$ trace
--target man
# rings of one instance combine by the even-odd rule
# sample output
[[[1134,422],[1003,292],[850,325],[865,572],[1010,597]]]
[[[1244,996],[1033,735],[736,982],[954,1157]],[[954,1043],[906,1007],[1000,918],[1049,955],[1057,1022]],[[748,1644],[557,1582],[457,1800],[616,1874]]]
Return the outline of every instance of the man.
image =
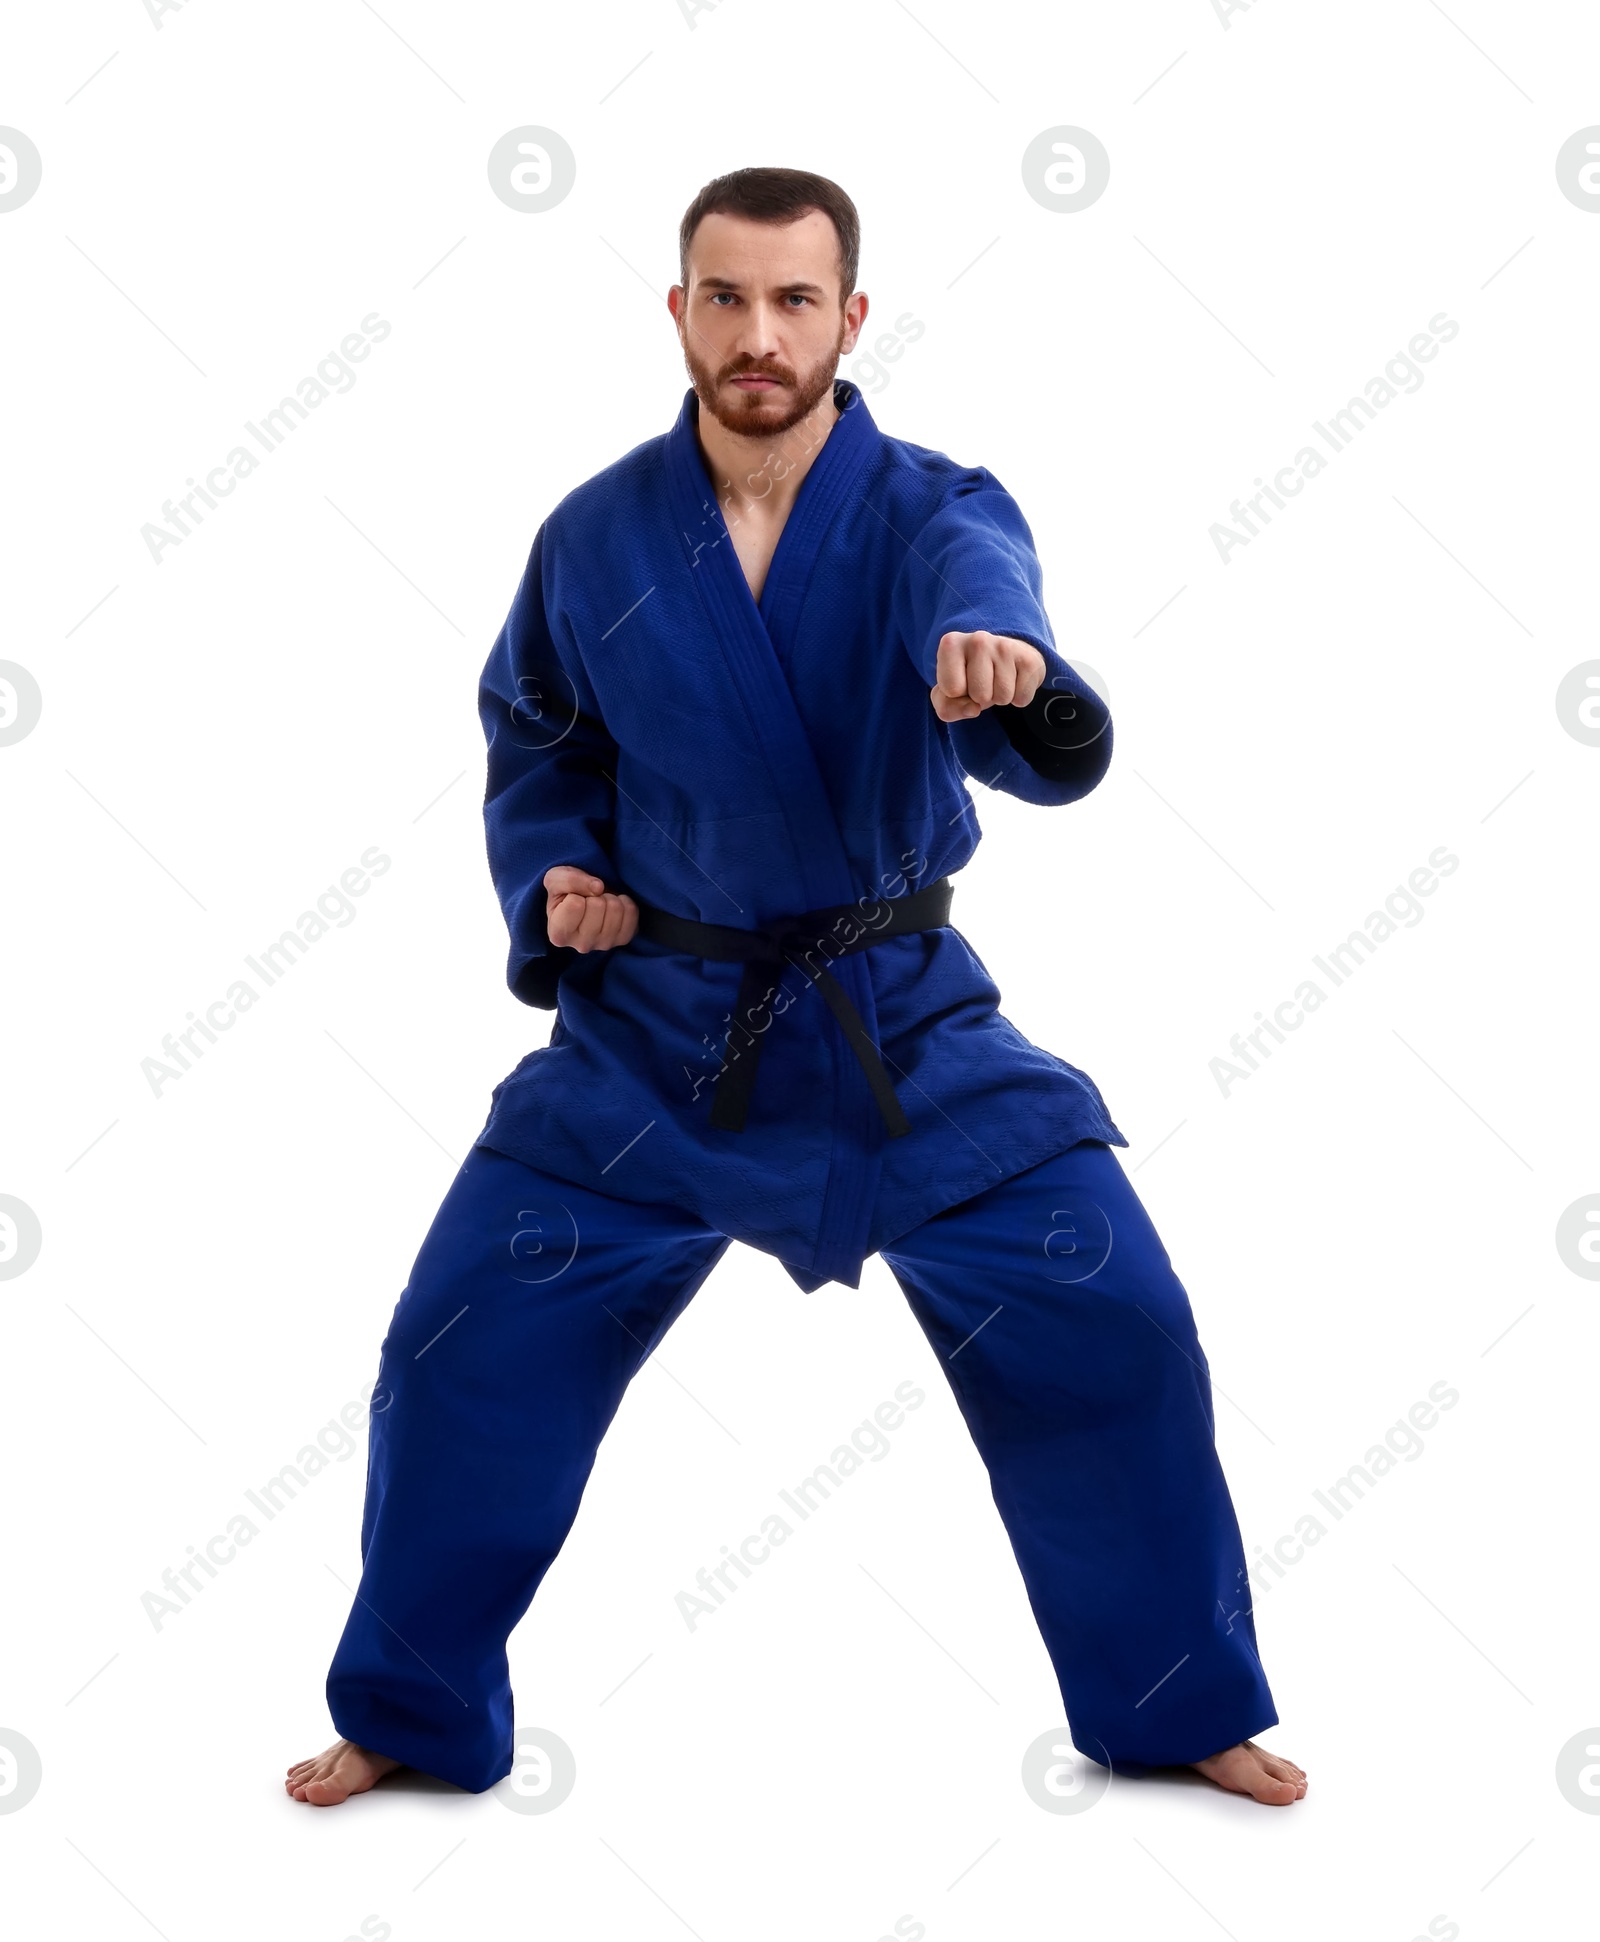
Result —
[[[1214,1446],[1209,1373],[1184,1290],[1111,1149],[1126,1144],[1088,1075],[1026,1041],[998,1011],[998,990],[950,919],[950,881],[980,836],[962,773],[1039,805],[1072,802],[1097,784],[1111,757],[1108,712],[1054,649],[1029,527],[992,475],[878,432],[858,391],[834,376],[865,324],[855,206],[833,182],[799,171],[751,168],[711,182],[685,213],[671,309],[693,385],[677,422],[568,495],[544,524],[482,680],[488,857],[510,934],[510,989],[558,1015],[550,1039],[495,1089],[489,1119],[435,1217],[386,1336],[371,1428],[361,1585],[327,1679],[337,1745],[288,1772],[292,1797],[332,1805],[404,1763],[481,1792],[511,1768],[512,1714],[505,1645],[571,1526],[598,1446],[629,1382],[735,1237],[775,1255],[802,1289],[858,1281],[864,1258],[881,1251],[941,1361],[986,1466],[1082,1753],[1119,1771],[1183,1763],[1265,1803],[1298,1800],[1306,1776],[1249,1739],[1278,1720],[1256,1651],[1240,1536]]]

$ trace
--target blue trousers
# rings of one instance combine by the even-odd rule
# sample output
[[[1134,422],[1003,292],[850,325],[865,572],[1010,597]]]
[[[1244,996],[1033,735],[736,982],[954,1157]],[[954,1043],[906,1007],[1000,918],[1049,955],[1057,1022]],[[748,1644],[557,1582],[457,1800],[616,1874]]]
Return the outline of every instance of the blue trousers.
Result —
[[[1215,1446],[1209,1374],[1185,1290],[1112,1148],[1086,1141],[925,1222],[882,1251],[946,1375],[983,1463],[1058,1681],[1075,1747],[1118,1772],[1200,1760],[1278,1723],[1257,1650],[1240,1534]],[[360,1587],[327,1677],[327,1699],[339,1735],[473,1791],[486,1790],[512,1767],[513,1710],[505,1645],[571,1528],[600,1443],[629,1384],[730,1243],[686,1210],[605,1197],[478,1144],[464,1162],[426,1235],[384,1342],[370,1425]]]

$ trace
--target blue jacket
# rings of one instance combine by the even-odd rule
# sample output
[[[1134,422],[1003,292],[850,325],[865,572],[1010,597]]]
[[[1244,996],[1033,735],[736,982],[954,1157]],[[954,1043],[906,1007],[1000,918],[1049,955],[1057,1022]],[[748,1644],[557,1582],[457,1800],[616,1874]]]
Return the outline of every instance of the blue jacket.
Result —
[[[1088,1137],[1126,1146],[1090,1077],[1024,1038],[998,1010],[999,991],[956,927],[884,939],[831,967],[879,1048],[912,1130],[891,1139],[861,1066],[815,985],[797,973],[767,1033],[745,1127],[735,1133],[708,1123],[742,969],[644,940],[587,955],[549,944],[543,873],[570,863],[677,915],[744,930],[815,909],[904,894],[964,866],[981,834],[964,775],[1038,805],[1072,802],[1097,784],[1111,759],[1109,714],[1054,648],[1032,536],[1017,505],[988,472],[880,432],[855,386],[839,381],[838,417],[798,491],[757,602],[751,595],[698,445],[693,390],[669,433],[646,441],[566,496],[539,529],[516,597],[483,672],[478,705],[488,744],[485,818],[489,864],[510,934],[508,985],[523,1002],[558,1012],[551,1037],[498,1085],[480,1142],[607,1195],[688,1206],[725,1234],[776,1255],[805,1290],[834,1279],[856,1287],[864,1258],[935,1213]],[[1048,680],[1029,709],[999,705],[966,722],[942,724],[929,701],[941,635],[979,629],[1028,640],[1045,654]]]

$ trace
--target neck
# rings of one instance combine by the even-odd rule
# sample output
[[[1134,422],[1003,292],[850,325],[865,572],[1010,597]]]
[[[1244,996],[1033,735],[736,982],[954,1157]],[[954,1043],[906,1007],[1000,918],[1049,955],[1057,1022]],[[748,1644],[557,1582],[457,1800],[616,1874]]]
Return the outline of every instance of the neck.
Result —
[[[831,383],[814,408],[782,434],[759,433],[751,436],[731,431],[702,407],[696,409],[697,440],[726,515],[729,510],[742,517],[758,506],[764,515],[780,516],[787,512],[839,415]]]

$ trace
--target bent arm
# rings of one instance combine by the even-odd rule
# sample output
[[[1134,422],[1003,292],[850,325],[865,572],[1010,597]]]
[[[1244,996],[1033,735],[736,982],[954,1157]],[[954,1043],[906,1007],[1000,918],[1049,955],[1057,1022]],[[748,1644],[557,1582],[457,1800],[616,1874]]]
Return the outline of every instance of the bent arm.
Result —
[[[575,646],[562,647],[546,606],[543,562],[545,533],[540,529],[512,606],[481,675],[477,704],[488,748],[484,817],[488,863],[510,936],[507,985],[522,1002],[544,1009],[556,1008],[558,979],[579,953],[550,941],[544,875],[555,865],[572,865],[612,884],[617,875],[609,853],[614,829],[617,746],[606,729]]]

